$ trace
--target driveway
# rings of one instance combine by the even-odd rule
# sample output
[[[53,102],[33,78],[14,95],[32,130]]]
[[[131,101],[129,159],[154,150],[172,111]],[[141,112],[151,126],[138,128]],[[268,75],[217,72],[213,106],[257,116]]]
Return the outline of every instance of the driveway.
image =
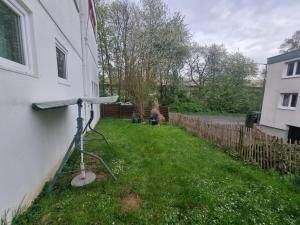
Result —
[[[209,122],[217,123],[222,124],[244,124],[245,121],[245,117],[239,116],[221,116],[203,115],[199,115],[199,119],[200,117],[202,121],[203,120]]]

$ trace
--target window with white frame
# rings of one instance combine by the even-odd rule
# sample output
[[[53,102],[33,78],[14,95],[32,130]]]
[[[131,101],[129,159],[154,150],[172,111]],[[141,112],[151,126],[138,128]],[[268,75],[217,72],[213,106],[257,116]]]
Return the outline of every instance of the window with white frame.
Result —
[[[32,26],[33,26],[31,18],[32,16],[32,12],[26,3],[26,2],[18,0],[0,0],[0,69],[4,69],[18,73],[27,75],[34,76],[37,68],[34,62],[35,58],[34,49],[35,44],[32,38]]]
[[[295,61],[297,62],[288,62],[287,64],[287,68],[286,75],[287,77],[296,76],[300,76],[300,61]]]
[[[0,2],[0,57],[4,58],[11,61],[24,65],[25,63],[23,47],[22,39],[21,16],[14,10],[10,7],[2,0]]]
[[[297,105],[298,93],[282,93],[281,96],[281,102],[280,107],[283,108],[292,108],[292,109],[296,107]]]
[[[66,49],[61,45],[62,44],[56,43],[56,51],[57,65],[58,77],[63,79],[67,79],[67,53]]]

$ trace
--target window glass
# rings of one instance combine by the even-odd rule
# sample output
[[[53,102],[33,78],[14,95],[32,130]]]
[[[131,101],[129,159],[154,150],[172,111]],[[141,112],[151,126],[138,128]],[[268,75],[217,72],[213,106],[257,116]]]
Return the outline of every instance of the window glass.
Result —
[[[288,107],[289,105],[289,100],[290,94],[283,94],[283,99],[282,106]]]
[[[21,37],[20,16],[16,13],[2,1],[0,1],[0,57],[6,58],[7,59],[21,64],[25,64],[24,60]]]
[[[287,74],[287,76],[292,76],[293,75],[294,67],[294,63],[288,63]]]
[[[64,52],[57,47],[56,48],[57,65],[58,71],[58,77],[65,79],[67,78],[66,75],[66,57]]]
[[[291,105],[291,107],[296,107],[298,94],[292,94]]]
[[[296,74],[299,75],[300,75],[300,62],[297,62]]]

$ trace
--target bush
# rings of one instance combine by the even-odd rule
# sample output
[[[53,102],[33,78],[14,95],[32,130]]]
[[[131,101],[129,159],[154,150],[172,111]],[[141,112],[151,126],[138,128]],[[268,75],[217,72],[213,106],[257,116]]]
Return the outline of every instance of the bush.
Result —
[[[191,101],[192,102],[176,102],[171,104],[170,107],[170,111],[179,112],[203,112],[205,108],[201,103],[199,103]]]

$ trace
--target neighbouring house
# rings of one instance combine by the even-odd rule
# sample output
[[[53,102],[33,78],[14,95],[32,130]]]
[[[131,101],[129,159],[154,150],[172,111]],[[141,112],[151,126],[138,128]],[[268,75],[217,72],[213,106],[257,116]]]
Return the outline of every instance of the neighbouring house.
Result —
[[[263,104],[260,125],[264,131],[270,134],[281,138],[294,140],[300,140],[300,105],[298,96],[300,91],[300,50],[296,50],[291,52],[268,58],[267,63],[268,70],[267,74]]]
[[[30,105],[34,102],[60,100],[83,97],[95,97],[99,95],[98,66],[96,35],[96,18],[93,0],[0,0],[0,140],[0,216],[9,210],[10,214],[16,207],[28,205],[40,192],[45,182],[53,176],[72,139],[76,129],[77,106],[72,106],[40,112],[34,111]],[[99,107],[94,109],[95,114],[94,126],[100,116]],[[86,121],[88,115],[89,107],[85,105],[83,113]]]

